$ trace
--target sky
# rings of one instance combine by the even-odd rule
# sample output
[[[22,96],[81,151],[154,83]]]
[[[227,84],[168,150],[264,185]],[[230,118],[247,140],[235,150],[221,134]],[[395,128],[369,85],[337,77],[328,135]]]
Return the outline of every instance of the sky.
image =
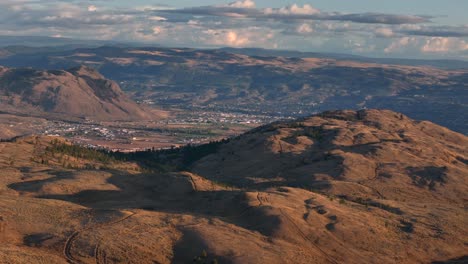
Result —
[[[210,0],[130,0],[0,0],[0,35],[44,36],[142,43],[176,47],[214,48],[219,47],[246,47],[339,53],[378,57],[423,58],[454,58],[468,60],[468,0],[285,0],[240,0],[236,1]]]

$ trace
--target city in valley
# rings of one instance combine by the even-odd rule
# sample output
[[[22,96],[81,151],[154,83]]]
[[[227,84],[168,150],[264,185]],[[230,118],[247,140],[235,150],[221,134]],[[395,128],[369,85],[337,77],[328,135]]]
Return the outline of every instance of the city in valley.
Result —
[[[140,121],[114,121],[110,122],[94,121],[89,119],[80,121],[50,120],[44,118],[20,117],[7,114],[0,114],[0,118],[3,126],[7,127],[9,131],[16,131],[15,136],[25,136],[34,134],[48,136],[54,136],[66,138],[75,143],[87,147],[109,149],[115,151],[139,151],[149,149],[160,149],[183,146],[189,144],[198,145],[209,142],[237,136],[255,127],[279,120],[288,120],[294,117],[276,115],[276,116],[221,112],[197,110],[193,111],[177,109],[163,119]]]

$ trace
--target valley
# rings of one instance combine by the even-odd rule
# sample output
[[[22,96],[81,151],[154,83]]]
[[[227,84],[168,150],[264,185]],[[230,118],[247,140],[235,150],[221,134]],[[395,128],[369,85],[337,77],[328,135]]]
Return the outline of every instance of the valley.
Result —
[[[0,259],[10,263],[324,263],[461,263],[467,259],[467,176],[468,144],[466,133],[466,68],[439,68],[417,65],[397,65],[327,58],[260,57],[209,50],[153,48],[102,48],[32,53],[4,53],[0,76]],[[366,108],[386,108],[402,111],[380,110]],[[26,68],[13,63],[36,66]],[[323,110],[344,108],[361,110]]]
[[[232,0],[228,1],[142,0],[0,0],[0,264],[405,264],[468,264],[468,41],[468,1],[337,1],[321,0],[281,1]]]
[[[383,61],[372,61],[349,57],[344,58],[322,55],[308,54],[297,54],[265,52],[255,56],[247,50],[232,50],[228,49],[208,50],[165,48],[128,48],[106,46],[97,48],[81,48],[61,51],[57,48],[50,52],[41,49],[36,52],[19,48],[6,48],[11,53],[0,58],[0,65],[11,67],[30,67],[42,69],[64,70],[82,65],[98,70],[104,76],[117,82],[130,97],[141,104],[166,111],[183,110],[186,114],[207,112],[276,117],[265,121],[267,123],[281,118],[300,117],[328,110],[341,109],[361,109],[370,108],[389,109],[403,113],[415,119],[432,121],[464,134],[468,132],[466,115],[460,115],[455,113],[467,112],[467,79],[468,73],[463,62],[449,64],[419,61],[403,60],[399,66],[398,60]]]

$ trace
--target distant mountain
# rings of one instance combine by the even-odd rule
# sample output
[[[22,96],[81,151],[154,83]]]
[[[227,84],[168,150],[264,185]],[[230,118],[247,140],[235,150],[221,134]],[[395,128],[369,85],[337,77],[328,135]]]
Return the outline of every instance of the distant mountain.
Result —
[[[362,62],[395,65],[418,66],[429,66],[444,69],[468,69],[468,60],[444,59],[416,59],[394,58],[375,58],[355,55],[335,53],[306,52],[283,50],[273,50],[257,48],[223,48],[219,50],[235,54],[241,54],[251,56],[274,57],[306,58],[323,58],[358,61]]]
[[[278,57],[258,56],[262,52],[271,52],[267,50],[251,50],[247,49],[228,52],[221,50],[207,50],[164,48],[127,48],[106,46],[97,48],[83,48],[63,51],[33,52],[22,49],[19,53],[13,49],[6,49],[13,54],[0,59],[0,63],[12,67],[30,67],[52,69],[65,69],[81,65],[85,65],[99,70],[103,75],[120,83],[123,89],[137,100],[150,100],[159,105],[182,107],[200,107],[218,111],[237,111],[258,114],[262,114],[299,116],[327,110],[338,109],[385,108],[404,113],[413,118],[429,120],[448,127],[456,131],[468,134],[468,116],[460,113],[468,112],[468,68],[453,70],[440,69],[434,67],[398,65],[363,62],[361,57],[344,58],[340,55],[307,54],[309,57],[299,58],[284,56]],[[252,51],[256,56],[238,54],[245,51]]]
[[[28,113],[34,116],[42,113],[59,114],[68,117],[88,118],[102,120],[116,120],[145,119],[150,117],[142,108],[126,96],[115,82],[106,79],[96,71],[90,68],[82,66],[68,70],[56,70],[44,71],[25,68],[15,69],[0,67],[0,97],[1,105],[0,110],[17,113]]]
[[[58,37],[36,36],[10,36],[0,35],[0,47],[15,46],[25,46],[38,48],[51,47],[69,46],[82,47],[94,47],[106,45],[126,45],[123,43],[114,41],[96,40],[83,40],[70,38]]]

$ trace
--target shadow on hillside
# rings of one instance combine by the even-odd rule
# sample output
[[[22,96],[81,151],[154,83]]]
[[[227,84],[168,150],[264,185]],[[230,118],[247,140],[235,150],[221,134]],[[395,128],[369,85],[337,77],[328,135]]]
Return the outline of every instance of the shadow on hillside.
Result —
[[[437,261],[430,263],[433,264],[461,264],[468,263],[468,256],[464,256],[462,257],[445,261]]]
[[[278,217],[266,214],[263,208],[250,205],[245,191],[233,190],[205,191],[197,191],[193,189],[190,177],[178,174],[148,174],[130,175],[117,171],[105,171],[112,175],[107,181],[118,188],[118,190],[85,190],[74,194],[64,195],[47,194],[36,196],[40,198],[62,200],[82,205],[94,209],[102,210],[107,209],[115,210],[134,209],[140,209],[170,213],[185,214],[208,218],[216,217],[228,222],[269,236],[280,223]],[[43,180],[29,181],[10,184],[9,187],[17,191],[38,192],[44,185],[67,179],[72,179],[76,176],[71,172],[61,172],[50,170],[46,172],[54,176]]]
[[[255,202],[250,201],[245,191],[233,190],[205,191],[198,191],[194,190],[191,180],[188,176],[175,173],[171,174],[149,174],[129,175],[119,171],[108,171],[112,176],[107,179],[108,183],[115,185],[119,190],[86,190],[70,195],[39,195],[38,198],[62,200],[85,206],[91,209],[91,213],[105,210],[109,212],[121,210],[141,209],[172,214],[184,214],[206,219],[217,218],[225,222],[253,231],[259,232],[267,236],[271,235],[281,223],[278,216],[267,214],[266,208],[252,206]],[[194,257],[200,256],[204,249],[208,251],[208,259],[216,259],[222,263],[231,263],[228,259],[218,256],[210,255],[209,249],[204,242],[204,238],[189,228],[180,225],[183,236],[174,249],[175,253],[173,263],[192,262]],[[14,190],[31,192],[40,191],[43,186],[66,179],[73,179],[75,176],[73,172],[62,172],[50,170],[44,172],[53,176],[48,179],[15,183],[8,185]]]
[[[336,129],[324,129],[320,126],[314,127],[302,127],[300,122],[279,126],[283,128],[298,129],[288,138],[276,138],[274,134],[268,135],[275,137],[275,142],[280,150],[264,149],[264,146],[271,143],[267,141],[260,141],[250,137],[246,134],[246,139],[236,142],[239,148],[233,148],[229,145],[217,153],[209,156],[193,166],[193,172],[208,178],[213,181],[217,181],[240,188],[248,188],[260,190],[276,187],[286,186],[318,191],[330,188],[330,180],[343,180],[345,157],[339,152],[358,154],[365,156],[377,152],[382,146],[378,145],[386,140],[348,146],[339,145],[335,141],[340,131]],[[298,140],[299,136],[309,138],[314,143],[300,152],[294,152],[285,147],[287,143],[293,149]],[[257,133],[276,133],[277,126],[257,128]]]
[[[447,182],[447,167],[441,167],[429,166],[427,167],[407,167],[406,169],[408,173],[413,181],[413,184],[418,185],[416,186],[423,187],[428,186],[432,190],[436,187],[436,183],[442,185]]]
[[[208,251],[208,247],[205,242],[196,232],[189,230],[184,230],[182,238],[174,247],[174,257],[171,263],[190,263],[190,261],[194,261],[191,263],[214,263],[215,259],[219,263],[224,263],[228,264],[233,262],[228,259],[228,258],[220,256],[212,255],[212,253]]]
[[[38,172],[33,172],[33,168],[29,167],[23,167],[19,169],[23,173],[27,173],[23,177],[24,180],[27,180],[29,173],[40,173],[51,176],[51,177],[41,180],[26,181],[15,183],[9,184],[7,187],[17,191],[26,192],[36,192],[40,191],[42,187],[46,184],[68,179],[74,179],[75,175],[73,171],[62,171],[50,169],[45,170]]]

